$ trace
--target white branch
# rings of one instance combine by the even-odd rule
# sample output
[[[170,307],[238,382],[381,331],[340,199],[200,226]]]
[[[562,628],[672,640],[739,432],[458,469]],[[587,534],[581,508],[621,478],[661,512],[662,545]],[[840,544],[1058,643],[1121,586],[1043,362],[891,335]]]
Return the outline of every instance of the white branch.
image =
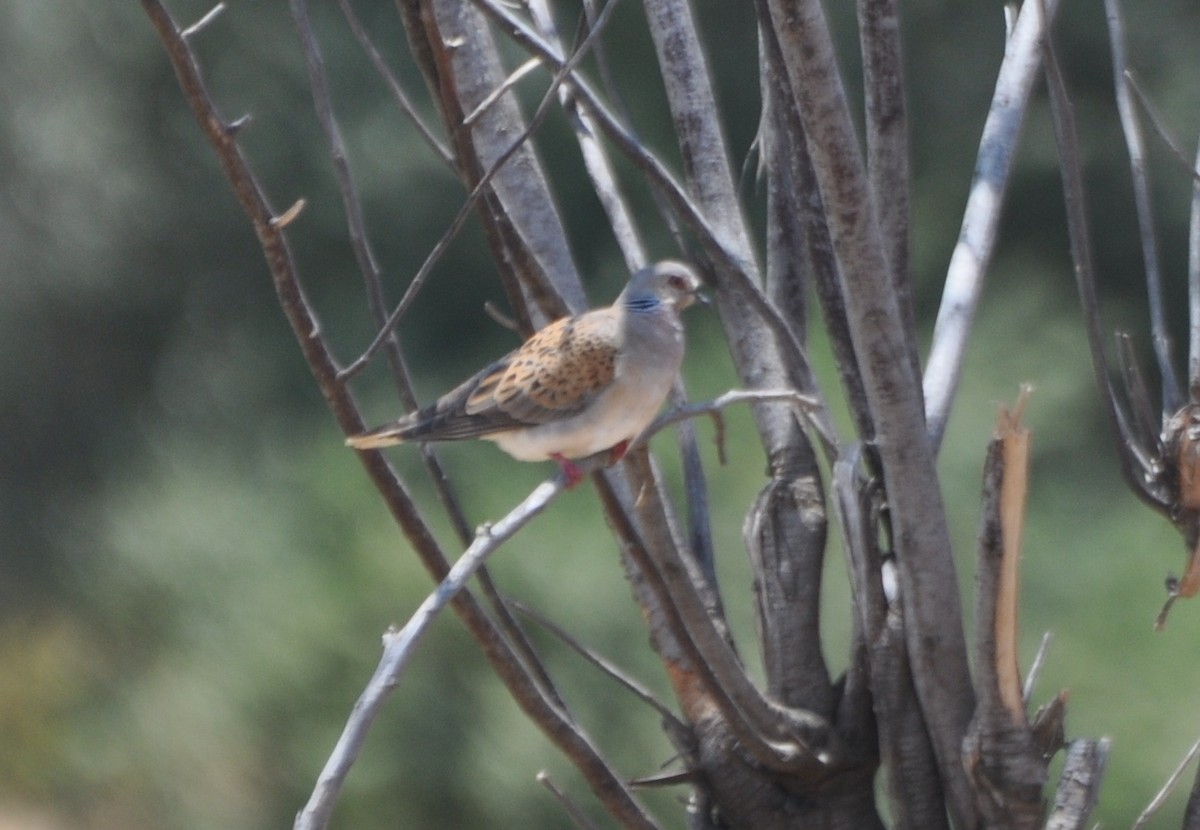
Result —
[[[294,830],[316,830],[326,827],[347,774],[358,757],[374,719],[397,684],[418,643],[436,617],[497,548],[547,507],[565,487],[565,478],[560,475],[539,485],[512,511],[497,523],[479,528],[475,540],[458,560],[436,590],[427,597],[402,629],[388,629],[384,636],[384,652],[375,672],[357,701],[338,741],[319,777],[308,802],[295,821]]]
[[[1059,0],[1023,3],[999,71],[993,101],[983,129],[973,182],[969,194],[959,238],[950,261],[924,378],[924,393],[928,432],[935,449],[940,445],[961,374],[967,343],[996,240],[1001,209],[1030,93],[1041,67],[1041,43],[1049,21],[1042,17],[1053,18]]]
[[[480,527],[474,541],[456,562],[437,588],[426,598],[401,629],[390,628],[383,636],[384,650],[377,668],[353,708],[341,735],[319,776],[309,800],[295,820],[294,830],[322,830],[327,826],[347,775],[359,756],[373,722],[387,699],[397,686],[421,639],[438,615],[465,586],[472,576],[500,546],[545,509],[566,487],[566,477],[561,473],[536,487],[521,503],[496,523]],[[811,399],[789,390],[729,391],[715,400],[690,405],[665,413],[635,440],[636,444],[644,442],[663,428],[684,419],[715,412],[735,403],[789,400],[807,412],[815,405]],[[578,465],[585,474],[598,469],[607,463],[609,453],[603,452],[584,460]]]

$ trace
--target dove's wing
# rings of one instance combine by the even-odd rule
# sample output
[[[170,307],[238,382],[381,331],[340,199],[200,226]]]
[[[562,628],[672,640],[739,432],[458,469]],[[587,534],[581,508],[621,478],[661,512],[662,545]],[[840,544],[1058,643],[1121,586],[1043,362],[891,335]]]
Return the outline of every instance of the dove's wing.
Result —
[[[514,351],[474,375],[434,403],[391,424],[347,440],[355,448],[366,449],[408,441],[469,439],[570,418],[584,410],[614,380],[618,323],[615,313],[608,308],[552,322]]]
[[[593,311],[578,317],[558,320],[545,327],[478,381],[465,403],[464,413],[469,416],[512,418],[521,425],[537,425],[567,419],[582,411],[614,381],[617,350],[618,321],[612,310],[607,308]]]

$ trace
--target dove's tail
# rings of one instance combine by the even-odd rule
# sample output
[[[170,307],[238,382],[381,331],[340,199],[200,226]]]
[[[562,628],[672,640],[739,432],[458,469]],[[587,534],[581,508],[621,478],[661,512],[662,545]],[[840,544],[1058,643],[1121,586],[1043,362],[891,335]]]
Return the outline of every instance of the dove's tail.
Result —
[[[409,442],[432,441],[453,441],[485,437],[513,427],[512,421],[464,414],[455,401],[438,403],[378,428],[346,439],[346,445],[359,450],[376,449]]]
[[[368,432],[348,437],[345,442],[347,446],[360,450],[373,449],[391,446],[412,440],[413,423],[406,421],[392,423]]]

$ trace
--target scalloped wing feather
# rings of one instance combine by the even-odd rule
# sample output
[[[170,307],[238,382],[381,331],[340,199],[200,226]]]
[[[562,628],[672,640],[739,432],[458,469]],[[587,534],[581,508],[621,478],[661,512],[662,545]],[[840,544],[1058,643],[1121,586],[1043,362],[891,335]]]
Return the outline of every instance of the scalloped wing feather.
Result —
[[[483,377],[466,400],[464,410],[468,415],[491,416],[501,413],[522,424],[542,424],[568,418],[582,411],[615,380],[617,319],[610,309],[600,309],[575,318],[563,318],[545,327]]]

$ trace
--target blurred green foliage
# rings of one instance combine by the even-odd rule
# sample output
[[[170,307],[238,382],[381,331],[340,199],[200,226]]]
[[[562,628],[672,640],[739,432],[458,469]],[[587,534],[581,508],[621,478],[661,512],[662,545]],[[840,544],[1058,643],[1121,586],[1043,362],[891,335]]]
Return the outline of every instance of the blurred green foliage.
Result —
[[[430,586],[333,426],[276,304],[259,251],[182,99],[161,48],[136,3],[0,3],[0,249],[0,746],[0,826],[18,828],[252,828],[290,825],[377,658],[379,632],[406,617]],[[1038,387],[1027,417],[1036,437],[1022,598],[1025,663],[1045,629],[1056,634],[1038,699],[1070,687],[1069,733],[1116,739],[1099,815],[1106,826],[1127,825],[1200,732],[1193,702],[1200,683],[1200,606],[1181,603],[1164,634],[1151,632],[1165,573],[1182,565],[1181,540],[1123,489],[1094,390],[1066,252],[1056,160],[1044,100],[1031,110],[1002,238],[941,463],[965,594],[969,595],[982,454],[996,410],[1026,380]],[[336,813],[338,828],[564,827],[566,819],[532,777],[543,768],[587,805],[587,793],[571,770],[521,716],[454,619],[440,620],[377,726]],[[277,206],[309,200],[291,235],[306,283],[340,355],[348,360],[372,334],[290,21],[281,3],[236,3],[194,42],[225,114],[254,114],[243,143]],[[915,180],[914,261],[922,326],[929,331],[1003,42],[1000,3],[917,0],[905,5]],[[457,207],[462,191],[396,113],[330,4],[313,4],[367,216],[395,299]],[[497,581],[667,695],[595,501],[584,488],[565,497],[493,560]],[[1101,4],[1068,2],[1057,27],[1082,122],[1107,322],[1146,341],[1140,267],[1125,154],[1114,112]],[[480,309],[502,296],[475,227],[453,246],[402,332],[425,398],[512,342]],[[1188,140],[1200,125],[1200,9],[1187,0],[1129,4],[1130,55],[1174,131]],[[609,756],[630,776],[650,773],[672,753],[655,720],[550,638],[533,631],[568,699]],[[729,415],[729,467],[708,456],[723,589],[748,660],[757,660],[740,526],[765,469],[745,413]],[[622,279],[565,127],[551,119],[538,141],[594,301],[611,298]],[[740,164],[757,128],[753,22],[745,4],[699,0],[729,133]],[[609,38],[616,72],[638,127],[667,158],[673,155],[639,9],[620,7]],[[485,445],[445,448],[472,522],[501,515],[548,470],[515,463]],[[1152,140],[1159,229],[1177,331],[1182,332],[1188,179]],[[697,398],[736,384],[714,319],[692,313],[687,382]],[[390,2],[355,4],[412,93],[421,91]],[[843,566],[834,547],[827,570],[828,659],[843,666],[849,623]],[[394,454],[450,550],[457,549],[407,449]],[[855,78],[855,30],[843,4],[831,4],[848,77]],[[397,412],[379,371],[359,384],[377,421]],[[812,346],[827,390],[837,383],[819,335]],[[650,797],[668,826],[680,823],[672,794]],[[1177,795],[1152,827],[1177,826],[1183,799]],[[196,20],[206,5],[176,0],[176,16]],[[676,469],[671,440],[656,439],[667,469]]]

